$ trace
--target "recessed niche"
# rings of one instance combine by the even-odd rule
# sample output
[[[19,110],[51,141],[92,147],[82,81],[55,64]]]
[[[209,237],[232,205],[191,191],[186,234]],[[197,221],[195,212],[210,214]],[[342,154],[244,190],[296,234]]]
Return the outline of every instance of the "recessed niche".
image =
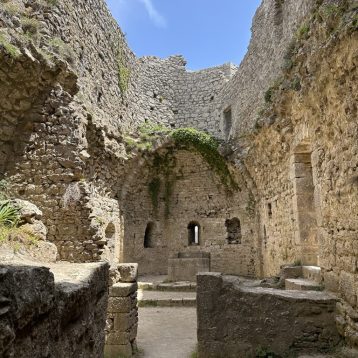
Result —
[[[240,244],[242,236],[241,231],[241,225],[240,221],[237,217],[233,217],[235,218],[225,220],[225,224],[227,232],[227,240],[229,244]]]

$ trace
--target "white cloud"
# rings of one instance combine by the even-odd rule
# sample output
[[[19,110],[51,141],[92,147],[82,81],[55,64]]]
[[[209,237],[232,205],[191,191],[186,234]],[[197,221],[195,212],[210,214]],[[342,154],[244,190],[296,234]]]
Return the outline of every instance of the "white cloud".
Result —
[[[157,11],[152,2],[152,0],[138,0],[143,3],[150,18],[154,23],[157,27],[161,27],[162,28],[166,27],[167,23],[165,18]]]

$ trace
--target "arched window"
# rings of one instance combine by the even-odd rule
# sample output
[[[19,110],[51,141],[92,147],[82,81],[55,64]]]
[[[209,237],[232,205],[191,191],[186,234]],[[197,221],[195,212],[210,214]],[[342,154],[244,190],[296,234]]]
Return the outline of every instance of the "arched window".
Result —
[[[226,219],[225,224],[227,231],[227,239],[229,244],[240,244],[242,236],[241,231],[241,224],[239,219],[235,217],[231,219]]]
[[[190,222],[188,226],[188,244],[191,245],[200,245],[200,225],[196,222]]]
[[[144,248],[153,248],[154,246],[154,237],[153,239],[154,234],[155,226],[153,222],[149,222],[146,227],[144,237]]]

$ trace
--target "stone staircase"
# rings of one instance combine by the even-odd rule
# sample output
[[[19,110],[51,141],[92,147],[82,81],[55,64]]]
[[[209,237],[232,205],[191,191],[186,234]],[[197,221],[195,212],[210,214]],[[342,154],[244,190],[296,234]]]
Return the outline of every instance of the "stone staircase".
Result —
[[[311,291],[321,291],[325,288],[322,284],[321,268],[316,266],[299,266],[295,267],[288,267],[284,269],[285,277],[285,289],[288,290]]]
[[[153,278],[153,279],[144,278],[139,280],[138,285],[138,307],[196,307],[196,283],[188,282],[166,282],[160,279]]]

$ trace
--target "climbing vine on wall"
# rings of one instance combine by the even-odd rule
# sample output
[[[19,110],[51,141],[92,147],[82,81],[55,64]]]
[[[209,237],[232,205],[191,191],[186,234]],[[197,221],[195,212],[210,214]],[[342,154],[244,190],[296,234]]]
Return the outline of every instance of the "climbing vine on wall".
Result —
[[[162,125],[146,121],[138,129],[135,135],[125,135],[124,140],[128,150],[136,149],[143,151],[152,151],[154,142],[160,138],[166,137],[172,139],[174,145],[166,148],[165,151],[155,153],[150,158],[150,165],[153,179],[148,184],[148,189],[154,209],[157,210],[159,202],[159,194],[163,192],[165,204],[165,213],[168,217],[170,209],[170,200],[175,182],[175,177],[172,170],[176,167],[176,161],[174,153],[174,149],[183,149],[199,153],[209,166],[220,179],[225,188],[230,191],[239,189],[239,188],[229,169],[226,161],[219,151],[219,142],[211,135],[193,128],[187,128],[171,129]]]
[[[163,178],[164,184],[163,192],[164,196],[165,210],[165,218],[169,217],[170,211],[170,201],[174,183],[175,183],[175,179],[173,174],[173,170],[176,165],[176,160],[173,154],[173,149],[169,149],[164,153],[155,153],[151,163],[152,170],[155,174],[155,178],[150,182],[148,187],[154,209],[157,210],[159,201],[159,197],[161,186],[161,182],[159,176]]]
[[[123,49],[121,45],[119,45],[119,47],[117,57],[117,62],[118,80],[118,84],[122,95],[127,91],[131,72],[129,67],[128,67],[126,63]]]
[[[238,186],[231,174],[225,159],[220,153],[218,149],[219,147],[219,142],[212,136],[204,132],[199,131],[193,128],[181,128],[173,131],[171,135],[174,140],[177,147],[179,147],[198,152],[211,168],[219,177],[224,186],[228,189],[238,190]]]

